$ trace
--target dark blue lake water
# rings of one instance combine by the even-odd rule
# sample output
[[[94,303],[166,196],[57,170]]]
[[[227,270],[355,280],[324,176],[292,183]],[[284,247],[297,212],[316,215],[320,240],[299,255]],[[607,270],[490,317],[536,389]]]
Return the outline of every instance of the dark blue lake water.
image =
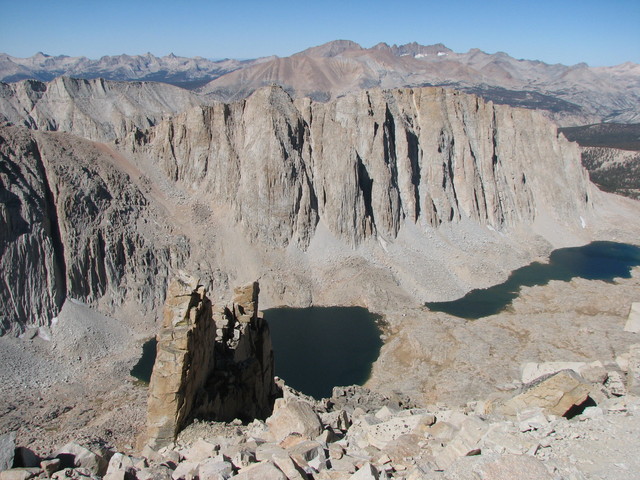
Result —
[[[269,309],[264,311],[264,318],[268,321],[271,331],[275,360],[275,374],[284,379],[288,385],[317,399],[331,396],[333,387],[364,383],[370,375],[372,363],[377,359],[382,343],[380,336],[381,332],[376,323],[380,318],[362,307],[313,307],[304,309],[284,308]]]
[[[630,272],[633,267],[640,265],[640,248],[633,245],[611,242],[597,241],[581,247],[564,248],[553,251],[547,264],[536,262],[514,271],[504,283],[485,289],[473,290],[460,299],[446,302],[430,302],[425,304],[430,310],[443,312],[466,319],[476,319],[496,314],[504,310],[517,297],[522,286],[544,285],[553,280],[569,281],[577,277],[592,280],[612,281],[615,277],[630,278]]]

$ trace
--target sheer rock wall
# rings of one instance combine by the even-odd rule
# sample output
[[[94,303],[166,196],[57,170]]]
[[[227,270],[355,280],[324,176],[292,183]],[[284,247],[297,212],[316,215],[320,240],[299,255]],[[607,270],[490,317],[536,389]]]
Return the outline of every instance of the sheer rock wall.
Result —
[[[103,312],[110,313],[127,301],[135,302],[141,312],[151,311],[163,304],[167,278],[171,270],[180,266],[189,252],[189,241],[183,236],[173,234],[163,217],[126,172],[120,158],[111,150],[67,134],[36,132],[14,127],[0,128],[0,278],[4,286],[0,290],[0,333],[20,333],[26,325],[49,325],[67,297],[101,308]]]
[[[555,126],[538,113],[485,102],[477,97],[439,88],[403,89],[390,91],[376,90],[349,95],[329,103],[315,103],[308,99],[292,100],[279,86],[260,89],[244,102],[198,107],[164,121],[150,131],[126,142],[136,153],[153,158],[171,180],[207,191],[213,202],[230,206],[250,237],[271,245],[284,246],[292,242],[305,249],[321,219],[337,237],[355,245],[372,236],[392,240],[406,221],[430,228],[467,219],[500,231],[534,223],[538,217],[549,217],[552,221],[577,226],[591,208],[591,188],[586,171],[580,165],[578,147],[559,136]]]

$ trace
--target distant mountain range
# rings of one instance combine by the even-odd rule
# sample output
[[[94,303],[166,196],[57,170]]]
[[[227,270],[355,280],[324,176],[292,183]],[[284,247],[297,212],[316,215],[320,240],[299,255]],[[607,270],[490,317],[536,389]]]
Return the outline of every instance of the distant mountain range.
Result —
[[[30,58],[18,58],[0,53],[0,80],[4,82],[15,82],[27,79],[34,79],[42,81],[49,81],[60,76],[67,76],[85,79],[101,78],[118,81],[153,81],[172,84],[190,89],[200,86],[224,74],[271,59],[247,60],[236,60],[228,59],[212,61],[201,57],[188,58],[176,56],[172,54],[162,57],[157,57],[149,53],[142,55],[130,55],[104,56],[96,61],[85,57],[51,56],[39,52]]]
[[[48,56],[40,53],[24,60],[0,53],[0,81],[11,82],[32,78],[46,81],[61,75],[83,78],[101,78],[123,81],[137,80],[164,82],[195,90],[211,99],[229,101],[245,98],[260,87],[272,84],[282,85],[293,97],[307,96],[317,101],[326,101],[361,89],[430,86],[444,86],[476,94],[497,103],[543,110],[560,125],[567,126],[604,122],[632,123],[640,122],[640,65],[630,62],[610,67],[590,67],[583,63],[571,66],[515,59],[502,52],[488,54],[477,49],[464,53],[457,53],[441,44],[425,46],[414,43],[399,46],[382,43],[366,49],[352,41],[338,40],[308,49],[288,57],[268,57],[252,60],[227,60],[213,61],[198,57],[188,58],[174,56],[156,57],[150,54],[138,56],[122,55],[91,60],[84,57]]]

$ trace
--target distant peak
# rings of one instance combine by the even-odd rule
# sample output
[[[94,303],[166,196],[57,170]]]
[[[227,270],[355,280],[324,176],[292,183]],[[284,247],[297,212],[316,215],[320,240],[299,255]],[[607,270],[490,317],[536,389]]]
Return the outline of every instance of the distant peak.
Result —
[[[391,48],[388,44],[384,42],[381,42],[371,47],[373,50],[387,50]]]
[[[589,67],[589,65],[588,64],[584,62],[580,62],[580,63],[574,65],[569,68],[576,70],[584,69],[588,69]]]
[[[453,53],[453,51],[441,43],[426,46],[418,44],[417,42],[412,42],[400,46],[394,45],[390,47],[394,54],[394,55],[401,56],[412,55],[418,58],[431,55],[441,55],[451,53]]]
[[[353,50],[362,50],[362,47],[358,43],[348,40],[336,40],[315,47],[311,47],[295,55],[302,55],[316,57],[326,57],[324,58],[334,57],[339,55],[346,51]]]

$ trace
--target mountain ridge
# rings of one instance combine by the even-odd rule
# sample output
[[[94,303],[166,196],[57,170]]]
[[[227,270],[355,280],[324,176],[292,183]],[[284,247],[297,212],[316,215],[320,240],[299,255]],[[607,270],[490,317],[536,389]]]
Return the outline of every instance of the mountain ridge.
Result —
[[[214,273],[204,279],[216,293],[247,278],[260,278],[266,305],[359,305],[382,311],[402,303],[450,299],[503,278],[507,272],[559,247],[584,243],[611,224],[600,212],[613,202],[626,212],[632,206],[596,190],[579,162],[579,147],[558,134],[555,125],[536,112],[491,104],[475,96],[437,87],[358,92],[325,103],[290,97],[280,86],[264,87],[246,99],[230,104],[197,105],[180,113],[155,117],[153,124],[139,125],[126,117],[115,116],[105,119],[119,127],[96,124],[89,114],[80,122],[68,122],[67,110],[51,109],[48,123],[63,127],[67,132],[28,131],[27,126],[1,128],[3,155],[24,182],[0,177],[15,200],[8,203],[6,258],[10,262],[36,261],[20,244],[27,241],[53,251],[46,271],[55,272],[55,259],[65,258],[60,290],[110,314],[140,301],[148,313],[162,293],[165,272],[181,269]],[[29,209],[29,183],[51,185],[42,203],[57,210],[59,229],[29,220],[46,216],[37,205]],[[19,150],[21,146],[45,158],[45,172],[32,181],[24,172],[33,170]],[[4,331],[19,332],[31,318],[46,326],[46,316],[24,316],[19,311],[5,322]],[[31,297],[43,297],[40,288],[0,298],[9,313],[14,296],[29,306]],[[56,81],[101,88],[104,81],[61,79]],[[116,222],[110,217],[122,207],[134,221]],[[67,207],[75,201],[87,206],[87,218]],[[156,290],[148,288],[149,276],[162,272]],[[123,193],[137,200],[125,208],[118,205]],[[93,274],[86,288],[79,280],[86,269]],[[5,268],[8,286],[14,283],[12,268]],[[35,225],[27,237],[21,229],[26,223]],[[57,234],[66,248],[54,250]],[[143,225],[150,235],[142,237],[136,229]],[[126,278],[129,291],[115,288]],[[117,267],[125,253],[126,272]],[[90,142],[78,137],[97,133]],[[169,246],[179,238],[177,251]]]
[[[138,55],[123,54],[112,56],[103,56],[98,59],[90,59],[84,56],[74,57],[64,55],[52,56],[39,52],[31,57],[23,58],[14,57],[0,52],[0,81],[10,83],[28,79],[48,81],[61,76],[68,76],[85,79],[103,78],[107,80],[124,81],[158,81],[188,88],[193,88],[224,74],[254,63],[262,61],[262,59],[239,60],[231,59],[211,60],[201,57],[179,57],[172,53],[161,57],[149,53]]]
[[[283,57],[272,56],[251,60],[227,60],[211,61],[200,57],[190,58],[168,55],[156,58],[153,54],[106,56],[94,61],[84,57],[48,56],[40,52],[25,60],[0,53],[0,81],[9,82],[30,78],[46,81],[61,75],[83,78],[102,78],[119,81],[157,81],[196,90],[211,100],[227,102],[245,98],[258,88],[276,83],[296,97],[308,96],[317,101],[324,101],[357,91],[374,87],[395,88],[430,86],[444,86],[479,95],[496,103],[542,110],[562,127],[604,122],[635,123],[640,122],[640,65],[629,62],[609,67],[591,67],[584,63],[572,65],[550,64],[537,60],[516,59],[503,52],[489,54],[475,47],[464,53],[457,53],[440,43],[424,46],[415,42],[399,45],[382,43],[366,48],[351,40],[335,40]]]

